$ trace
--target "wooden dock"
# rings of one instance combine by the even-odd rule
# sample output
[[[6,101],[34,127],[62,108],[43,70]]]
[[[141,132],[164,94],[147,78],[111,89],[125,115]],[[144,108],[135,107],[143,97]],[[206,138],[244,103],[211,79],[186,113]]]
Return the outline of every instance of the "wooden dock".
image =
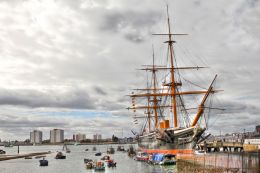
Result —
[[[0,161],[4,161],[9,160],[23,158],[27,157],[38,156],[43,155],[50,154],[50,152],[38,152],[36,153],[21,154],[13,155],[0,155]]]

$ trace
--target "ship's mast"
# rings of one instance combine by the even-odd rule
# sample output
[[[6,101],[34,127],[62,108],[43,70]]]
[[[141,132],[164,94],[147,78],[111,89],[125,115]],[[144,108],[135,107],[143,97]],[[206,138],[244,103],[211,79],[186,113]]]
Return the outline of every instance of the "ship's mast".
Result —
[[[147,110],[146,114],[148,115],[148,129],[150,133],[151,129],[151,118],[150,105],[150,97],[147,97],[147,102],[148,100],[147,106]],[[148,87],[148,78],[147,80],[147,89]]]
[[[174,127],[178,127],[177,112],[176,96],[175,93],[176,93],[175,82],[174,65],[174,55],[173,44],[174,42],[172,38],[170,23],[168,8],[168,4],[167,6],[167,14],[168,26],[168,30],[169,34],[168,35],[169,37],[168,44],[170,51],[170,55],[171,71],[170,69],[171,75],[171,87],[172,101],[173,111]]]
[[[152,73],[153,81],[153,93],[156,94],[156,89],[157,91],[156,84],[156,70],[154,60],[154,49],[153,51],[153,63],[152,67],[153,67]],[[156,96],[153,97],[154,101],[153,99],[154,107],[155,123],[155,129],[158,128],[158,114],[156,106],[157,106],[157,101],[158,101]]]
[[[208,90],[196,91],[179,91],[177,87],[182,85],[181,80],[179,83],[176,79],[175,72],[177,70],[189,70],[193,69],[196,70],[207,67],[176,67],[175,60],[174,50],[173,45],[175,42],[172,37],[175,36],[188,35],[186,34],[175,34],[171,33],[170,19],[169,15],[168,6],[167,7],[167,13],[168,33],[160,34],[152,34],[157,35],[168,36],[168,40],[164,42],[168,44],[170,66],[159,66],[154,64],[154,50],[153,53],[153,65],[144,65],[147,67],[139,70],[143,70],[152,72],[152,87],[143,89],[136,89],[142,91],[146,91],[145,93],[141,93],[129,95],[133,98],[140,97],[146,97],[148,102],[147,106],[138,106],[132,105],[134,106],[127,109],[134,109],[134,111],[137,109],[147,109],[149,129],[150,131],[150,121],[151,115],[150,110],[152,109],[154,110],[155,124],[155,129],[159,128],[158,127],[158,114],[157,110],[160,108],[165,108],[170,107],[173,111],[173,127],[178,128],[177,103],[177,97],[181,97],[183,95],[201,94],[205,94],[204,98],[199,106],[198,111],[194,118],[192,122],[189,126],[195,126],[202,115],[204,111],[204,105],[209,95],[221,91],[213,89],[213,84],[216,78],[215,77]],[[170,72],[170,82],[162,85],[167,86],[170,91],[166,92],[165,91],[166,88],[157,88],[156,83],[156,71],[163,71],[168,69]],[[170,96],[171,100],[169,105],[162,105],[158,104],[158,97],[167,97]],[[153,102],[153,105],[148,103]],[[189,109],[183,108],[187,110]]]

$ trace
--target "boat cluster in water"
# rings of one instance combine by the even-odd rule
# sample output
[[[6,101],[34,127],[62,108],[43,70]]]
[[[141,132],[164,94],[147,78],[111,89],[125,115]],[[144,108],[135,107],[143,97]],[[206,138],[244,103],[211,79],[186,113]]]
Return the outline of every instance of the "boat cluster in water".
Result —
[[[98,160],[92,161],[94,160],[85,158],[84,161],[86,169],[92,169],[96,171],[103,171],[107,168],[115,168],[117,163],[112,159],[110,155],[116,153],[115,152],[115,150],[112,146],[107,149],[107,154],[111,154],[109,155],[106,155],[104,156]],[[95,156],[102,156],[102,154],[101,152],[97,152],[96,154],[95,152]],[[96,151],[96,147],[93,147],[92,151]],[[119,150],[119,148],[116,150],[118,151],[123,151],[121,150],[123,149]],[[87,151],[88,151],[88,149],[84,150]]]
[[[48,160],[45,159],[46,156],[41,156],[37,157],[37,156],[34,158],[41,158],[43,159],[39,160],[40,164],[40,166],[48,166]],[[65,155],[61,152],[57,152],[54,158],[57,159],[66,159],[66,155]],[[27,159],[29,158],[24,158]]]
[[[107,168],[114,168],[118,165],[117,164],[112,158],[111,155],[115,153],[115,149],[112,146],[108,147],[107,146],[107,151],[102,153],[102,152],[96,150],[98,149],[94,146],[91,150],[95,153],[96,159],[92,160],[93,159],[85,158],[84,161],[86,170],[87,169],[91,169],[95,171],[103,171]],[[57,151],[54,157],[56,159],[66,159],[66,157],[65,153],[71,153],[71,150],[66,146],[68,145],[64,145],[62,149],[63,152],[59,151]],[[39,162],[39,166],[43,167],[49,165],[49,161],[47,160],[45,155],[34,156],[35,159],[40,159]],[[130,150],[124,150],[124,146],[118,146],[117,151],[120,151],[125,152]],[[33,159],[33,157],[31,156],[27,156],[23,158],[26,159]],[[87,147],[85,150],[86,151],[90,151]],[[101,156],[104,155],[103,157],[99,158],[97,157],[100,156]],[[50,150],[49,153],[51,153]]]
[[[145,152],[137,152],[137,155],[133,158],[137,161],[139,161],[148,162],[146,163],[157,165],[155,164],[162,165],[175,165],[176,163],[176,156],[172,154],[163,154],[159,153],[149,154]]]
[[[150,154],[142,151],[136,152],[133,146],[130,146],[128,150],[127,149],[128,155],[128,156],[133,157],[135,161],[140,161],[155,165],[175,165],[176,163],[176,155],[172,154],[166,154],[156,153]]]
[[[97,171],[105,170],[106,166],[109,168],[113,168],[116,167],[116,163],[117,164],[109,155],[107,155],[103,156],[99,161],[94,161],[91,159],[84,159],[84,164],[85,162],[86,169],[95,169],[93,170]]]

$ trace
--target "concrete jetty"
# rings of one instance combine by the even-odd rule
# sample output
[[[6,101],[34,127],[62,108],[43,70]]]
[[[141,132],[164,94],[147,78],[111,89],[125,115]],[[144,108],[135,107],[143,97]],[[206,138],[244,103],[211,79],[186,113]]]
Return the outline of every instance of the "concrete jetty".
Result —
[[[252,173],[259,173],[260,171],[260,153],[249,153],[245,152],[233,153],[228,152],[222,153],[217,152],[216,153],[212,153],[190,154],[178,154],[176,158],[177,158],[177,167],[181,170],[178,170],[178,173],[187,173],[192,172],[196,173],[201,171],[202,172],[212,172],[217,173],[219,172],[224,173],[228,172],[245,173],[243,172]]]
[[[0,155],[0,161],[10,160],[13,159],[17,159],[27,157],[38,156],[43,155],[50,154],[50,152],[39,152],[35,153],[30,153],[24,154],[10,155]]]

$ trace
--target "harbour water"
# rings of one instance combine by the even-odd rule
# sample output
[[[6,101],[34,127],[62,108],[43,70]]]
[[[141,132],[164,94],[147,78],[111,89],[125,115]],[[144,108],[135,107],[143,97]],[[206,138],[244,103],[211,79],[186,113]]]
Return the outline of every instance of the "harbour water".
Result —
[[[68,147],[71,151],[71,153],[66,153],[67,158],[64,160],[58,160],[54,159],[56,151],[62,151],[62,145],[45,145],[41,146],[20,146],[20,153],[43,152],[48,151],[55,152],[49,155],[46,155],[46,158],[49,162],[49,166],[45,167],[39,167],[39,159],[35,159],[33,156],[33,159],[19,159],[4,161],[0,162],[0,172],[3,173],[51,173],[83,173],[94,172],[91,170],[86,170],[84,162],[84,158],[90,158],[94,160],[99,160],[102,156],[95,156],[95,152],[101,152],[105,155],[108,146],[109,148],[111,145],[96,145],[97,151],[92,151],[93,145],[77,145],[79,146],[69,145]],[[117,168],[106,168],[106,173],[166,173],[175,172],[176,167],[174,166],[163,167],[159,166],[152,166],[142,162],[138,162],[129,157],[126,152],[117,151],[111,156],[117,163]],[[0,149],[4,149],[8,154],[17,154],[17,147],[15,146],[11,148],[0,147]],[[117,149],[117,145],[112,145],[116,149]],[[129,145],[125,145],[125,149],[127,149]],[[88,147],[89,151],[85,151]]]
[[[193,172],[195,173],[203,171],[216,173],[217,172],[222,173],[234,171],[240,173],[246,172],[251,173],[259,173],[260,161],[260,153],[251,154],[249,153],[208,153],[205,155],[184,155],[180,157],[178,155],[179,160],[176,166],[165,166],[153,165],[143,162],[139,162],[128,156],[126,152],[116,151],[115,154],[111,154],[112,158],[117,162],[117,168],[106,168],[105,173],[178,173],[186,173]],[[51,154],[46,155],[46,160],[50,161],[48,167],[39,167],[39,159],[23,159],[25,158],[3,161],[0,162],[0,173],[47,173],[88,173],[95,172],[92,170],[86,170],[84,162],[84,158],[95,160],[101,160],[99,159],[106,154],[107,148],[111,146],[116,150],[118,145],[94,145],[97,149],[96,151],[92,151],[93,145],[77,145],[79,146],[69,145],[68,147],[71,151],[71,153],[65,153],[67,158],[63,160],[58,160],[54,159],[57,151],[62,151],[63,145],[44,145],[40,146],[20,146],[20,154],[52,151]],[[1,147],[0,148],[6,151],[7,155],[17,154],[17,146],[9,148]],[[96,152],[101,152],[102,156],[95,156]],[[129,148],[129,145],[124,145],[125,149]],[[88,149],[88,151],[84,150]]]

